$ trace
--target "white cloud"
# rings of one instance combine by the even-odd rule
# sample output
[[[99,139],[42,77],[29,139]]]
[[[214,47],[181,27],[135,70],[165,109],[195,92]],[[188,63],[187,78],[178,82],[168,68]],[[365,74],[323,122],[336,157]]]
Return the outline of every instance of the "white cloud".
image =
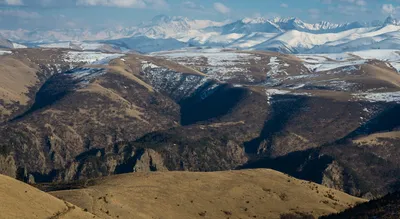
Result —
[[[6,10],[0,10],[0,16],[13,17],[25,19],[33,19],[41,17],[38,13],[34,12],[29,12],[22,10],[15,10],[10,9]]]
[[[23,5],[23,4],[22,0],[4,0],[4,3],[8,5],[18,6],[19,5]]]
[[[326,4],[332,4],[336,2],[345,2],[350,4],[354,4],[358,6],[365,6],[367,5],[367,1],[365,0],[320,0],[321,3]]]
[[[107,6],[111,7],[132,8],[146,8],[146,7],[163,8],[168,7],[168,4],[163,0],[77,0],[77,5],[92,6]]]
[[[227,14],[230,13],[231,9],[223,4],[218,2],[214,3],[214,9],[218,12],[223,14]]]
[[[342,2],[346,2],[360,6],[365,6],[367,4],[365,0],[341,0]]]
[[[199,5],[191,1],[186,1],[182,3],[183,8],[195,10],[202,10],[206,8],[202,5]]]
[[[144,0],[144,1],[147,5],[148,6],[153,8],[162,9],[168,9],[169,7],[168,3],[164,0]]]
[[[146,7],[146,4],[141,0],[78,0],[77,3],[77,5],[96,6],[100,5],[101,6],[106,6],[125,7],[142,8]]]
[[[288,8],[290,6],[288,5],[289,4],[283,3],[279,6],[283,8]]]
[[[398,9],[399,9],[399,7],[395,7],[391,4],[383,4],[381,10],[383,14],[396,14]]]
[[[367,4],[365,0],[358,0],[357,2],[356,0],[356,5],[361,6],[365,6]]]

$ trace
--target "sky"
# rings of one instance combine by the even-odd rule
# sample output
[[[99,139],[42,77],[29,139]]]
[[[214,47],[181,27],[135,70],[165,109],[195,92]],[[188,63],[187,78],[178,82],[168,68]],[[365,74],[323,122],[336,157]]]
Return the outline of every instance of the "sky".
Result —
[[[0,0],[0,29],[42,29],[87,28],[96,29],[134,26],[142,22],[151,20],[154,16],[162,14],[173,16],[182,16],[194,19],[205,19],[218,21],[235,20],[247,17],[297,17],[307,22],[328,21],[338,23],[342,23],[354,21],[363,21],[368,22],[376,20],[383,20],[389,15],[400,18],[400,0],[282,0],[164,0]]]

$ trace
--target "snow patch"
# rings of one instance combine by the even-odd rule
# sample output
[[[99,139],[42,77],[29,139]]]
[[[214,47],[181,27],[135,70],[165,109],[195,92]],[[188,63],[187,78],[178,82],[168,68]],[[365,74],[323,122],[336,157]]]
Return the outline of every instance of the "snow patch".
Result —
[[[280,73],[285,73],[283,74],[287,75],[289,74],[285,71],[280,69],[281,65],[279,62],[279,59],[276,57],[271,57],[270,59],[270,63],[267,65],[270,66],[271,69],[272,70],[268,71],[267,76],[276,76],[282,74]]]
[[[64,74],[69,75],[74,79],[79,80],[80,80],[80,83],[83,84],[88,84],[91,80],[100,76],[106,73],[107,72],[105,69],[99,68],[78,68],[69,71]]]
[[[118,58],[122,56],[124,56],[124,54],[115,54],[96,52],[84,52],[70,51],[64,55],[64,61],[69,62],[82,62],[90,64],[107,64],[113,59]]]
[[[282,95],[290,93],[290,91],[275,89],[267,89],[266,92],[268,102],[269,106],[271,103],[271,101],[274,95]]]
[[[370,102],[393,102],[400,103],[400,91],[396,92],[392,92],[380,93],[366,93],[354,94],[352,95],[358,99],[362,99],[366,100]]]
[[[12,51],[0,50],[0,55],[12,54]]]

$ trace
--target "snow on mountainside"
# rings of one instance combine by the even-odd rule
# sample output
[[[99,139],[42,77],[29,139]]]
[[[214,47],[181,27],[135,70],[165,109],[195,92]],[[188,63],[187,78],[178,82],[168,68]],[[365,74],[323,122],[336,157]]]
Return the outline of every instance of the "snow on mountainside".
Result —
[[[312,71],[316,72],[333,70],[338,68],[347,67],[349,70],[354,68],[359,65],[366,63],[370,60],[379,60],[385,62],[388,68],[393,68],[400,73],[400,50],[395,50],[387,49],[385,50],[382,49],[378,50],[368,50],[352,52],[342,53],[316,54],[300,54],[296,56],[301,59],[306,67]]]
[[[123,51],[130,50],[145,53],[167,50],[173,50],[192,46],[199,47],[218,47],[235,48],[245,50],[267,50],[288,53],[339,53],[351,51],[379,49],[400,49],[400,21],[390,16],[383,22],[363,23],[357,22],[342,24],[337,24],[323,21],[315,24],[307,23],[295,18],[277,18],[273,19],[259,18],[247,18],[229,23],[206,20],[194,20],[177,16],[173,17],[161,15],[154,18],[149,22],[145,22],[135,27],[118,28],[95,31],[80,29],[43,31],[37,30],[33,31],[19,30],[12,31],[0,30],[0,35],[7,39],[33,46],[70,48],[81,50],[102,50],[105,45],[112,46],[105,51],[112,49]],[[90,42],[91,43],[77,43],[75,42]]]
[[[156,26],[153,20],[151,28],[152,32],[145,32],[145,36],[152,38],[163,39],[167,39],[172,38],[187,44],[186,46],[207,46],[216,47],[237,48],[245,50],[266,50],[287,53],[330,53],[362,50],[379,49],[387,49],[400,48],[400,22],[390,16],[385,22],[369,24],[356,22],[344,24],[335,24],[327,22],[321,22],[314,24],[306,23],[298,19],[294,18],[283,19],[247,18],[231,23],[220,26],[201,29],[188,28],[188,21],[183,18],[172,18],[160,17]],[[170,28],[168,32],[164,31],[163,25],[171,25],[175,28]],[[178,29],[174,26],[178,25],[185,28]],[[167,49],[178,49],[178,45]],[[162,50],[162,48],[155,48],[153,51]],[[140,45],[140,40],[135,40]],[[181,45],[181,49],[186,45]],[[138,31],[136,34],[141,35]]]
[[[206,49],[188,48],[180,50],[151,53],[150,55],[173,61],[204,73],[208,79],[215,80],[221,83],[230,83],[236,87],[255,86],[259,88],[265,88],[269,103],[273,103],[273,96],[289,94],[305,96],[326,95],[351,101],[381,102],[400,103],[400,94],[399,90],[400,82],[400,75],[395,66],[400,62],[400,50],[372,50],[356,52],[329,54],[301,54],[296,56],[270,52],[248,51],[240,51],[225,49]],[[151,70],[155,73],[162,71],[158,67],[146,62],[146,71]],[[157,78],[160,84],[163,79]],[[162,73],[163,77],[167,75]]]
[[[187,46],[186,43],[177,40],[172,38],[164,39],[157,39],[151,38],[144,36],[139,36],[137,37],[126,38],[115,40],[106,41],[103,43],[108,43],[121,48],[125,48],[129,50],[133,50],[142,53],[149,53],[159,51],[172,50],[182,48]]]
[[[324,21],[319,22],[314,24],[306,23],[296,18],[288,18],[284,19],[280,18],[276,18],[272,20],[274,21],[273,22],[278,25],[281,29],[286,31],[293,30],[303,31],[313,33],[332,33],[339,32],[351,29],[365,27],[369,25],[365,24],[364,24],[357,22],[342,24],[337,24]]]

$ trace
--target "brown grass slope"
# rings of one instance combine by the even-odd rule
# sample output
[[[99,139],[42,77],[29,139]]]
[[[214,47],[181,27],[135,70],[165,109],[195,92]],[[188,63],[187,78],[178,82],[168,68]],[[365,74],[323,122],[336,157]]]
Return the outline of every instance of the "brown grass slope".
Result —
[[[102,218],[278,218],[285,214],[307,214],[315,216],[319,216],[337,212],[359,203],[366,201],[365,200],[353,197],[341,192],[312,183],[295,179],[274,170],[256,170],[200,173],[188,172],[167,172],[139,173],[120,175],[94,180],[94,185],[84,189],[59,191],[50,193],[57,197],[75,204]]]
[[[97,217],[67,202],[61,200],[37,189],[7,176],[0,175],[0,216],[1,219],[42,219],[46,218],[53,219],[76,219],[95,218]]]
[[[0,123],[12,118],[28,109],[34,101],[36,93],[49,77],[54,74],[59,73],[68,69],[71,67],[79,65],[81,63],[70,63],[63,59],[67,50],[57,49],[19,49],[17,50],[13,50],[11,54],[0,56]],[[1,39],[0,41],[0,48],[1,46]]]

